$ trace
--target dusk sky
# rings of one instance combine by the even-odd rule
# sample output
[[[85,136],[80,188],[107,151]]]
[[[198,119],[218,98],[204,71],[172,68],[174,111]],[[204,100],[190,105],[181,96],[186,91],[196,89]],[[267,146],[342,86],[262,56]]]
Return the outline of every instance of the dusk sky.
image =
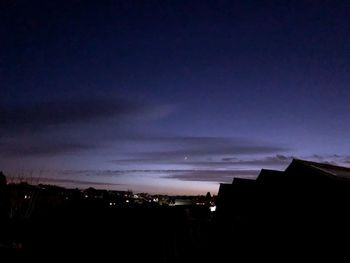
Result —
[[[344,1],[174,1],[15,1],[5,0],[0,3],[0,167],[7,176],[28,178],[29,182],[53,183],[68,187],[118,189],[139,192],[178,194],[197,194],[216,193],[220,182],[231,182],[234,177],[255,178],[262,168],[285,169],[293,157],[350,166],[350,1]]]

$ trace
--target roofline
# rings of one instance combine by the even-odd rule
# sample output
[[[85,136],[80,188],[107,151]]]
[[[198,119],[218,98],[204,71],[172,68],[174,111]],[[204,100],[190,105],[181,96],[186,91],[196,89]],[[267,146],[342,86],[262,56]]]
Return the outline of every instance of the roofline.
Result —
[[[303,164],[307,163],[311,165],[315,165],[319,164],[320,165],[324,165],[331,166],[337,169],[342,168],[340,169],[345,169],[350,171],[350,167],[343,166],[330,164],[329,163],[325,163],[319,162],[311,161],[295,158],[294,159],[293,157],[292,162],[294,161],[296,162],[305,163]]]
[[[334,174],[330,173],[327,172],[321,169],[320,169],[313,164],[314,162],[307,161],[299,159],[296,159],[294,157],[290,165],[294,164],[292,163],[295,162],[293,163],[298,163],[313,169],[314,170],[320,171],[322,173],[328,176],[330,176],[334,177]],[[288,165],[287,170],[289,167]]]
[[[261,174],[262,171],[273,172],[283,173],[285,171],[276,170],[272,169],[268,169],[262,168],[260,172]]]
[[[350,180],[350,178],[347,178],[343,176],[339,176],[331,172],[326,171],[326,170],[316,166],[318,165],[316,164],[321,164],[332,166],[336,168],[342,168],[350,170],[350,168],[346,167],[339,166],[322,163],[313,162],[300,159],[293,158],[293,159],[290,165],[291,165],[296,162],[297,163],[304,165],[323,174],[328,177],[332,179],[341,179]],[[289,166],[288,166],[286,170],[287,170]]]

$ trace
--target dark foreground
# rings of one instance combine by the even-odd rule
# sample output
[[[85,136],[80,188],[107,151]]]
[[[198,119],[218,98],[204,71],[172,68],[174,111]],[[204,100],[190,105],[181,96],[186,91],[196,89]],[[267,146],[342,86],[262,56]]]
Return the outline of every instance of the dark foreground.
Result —
[[[61,208],[47,209],[44,213],[34,215],[30,218],[13,219],[4,221],[1,236],[3,246],[0,250],[2,257],[24,261],[42,259],[60,259],[67,260],[73,257],[88,259],[96,255],[99,259],[125,259],[129,262],[141,261],[146,262],[183,262],[189,260],[205,260],[212,252],[215,240],[211,239],[211,215],[209,209],[201,206],[185,207],[153,206],[142,205],[114,208],[103,207],[89,202],[85,202],[78,205],[71,204]]]
[[[263,169],[256,180],[234,179],[232,184],[221,184],[218,196],[214,199],[209,195],[194,199],[196,204],[175,206],[175,203],[163,196],[155,197],[156,202],[149,195],[137,196],[127,192],[111,192],[88,189],[84,191],[64,189],[53,186],[32,186],[27,184],[7,185],[4,176],[2,186],[0,181],[0,262],[70,261],[75,259],[81,262],[92,259],[111,262],[213,262],[272,261],[325,261],[334,262],[341,258],[344,263],[350,260],[350,168],[298,160],[294,160],[284,172]],[[208,208],[216,201],[217,211],[212,213]]]
[[[284,261],[288,259],[299,260],[308,258],[312,260],[326,258],[349,257],[349,228],[344,228],[346,221],[337,226],[335,220],[330,220],[329,226],[324,218],[319,221],[309,222],[307,217],[294,221],[276,213],[264,222],[255,222],[253,215],[238,217],[233,221],[227,222],[218,219],[204,206],[179,207],[161,206],[131,206],[110,209],[87,203],[46,210],[45,213],[33,215],[30,219],[20,219],[3,221],[0,241],[8,246],[0,248],[2,262],[60,261],[68,261],[72,259],[86,260],[96,258],[100,261],[105,260],[116,262],[122,261],[131,262],[227,262],[239,262],[243,259],[248,260],[256,259],[263,260],[271,259]]]

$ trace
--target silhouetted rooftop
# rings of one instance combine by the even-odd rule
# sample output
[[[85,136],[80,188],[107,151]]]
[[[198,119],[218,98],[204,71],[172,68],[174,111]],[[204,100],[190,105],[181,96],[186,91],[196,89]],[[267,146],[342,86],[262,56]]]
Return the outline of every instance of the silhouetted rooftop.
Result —
[[[298,159],[293,159],[291,165],[294,163],[305,165],[314,169],[316,169],[323,173],[324,173],[330,176],[335,176],[350,179],[350,168],[335,165],[326,163],[320,163],[309,161],[302,160]]]
[[[250,185],[255,183],[255,180],[243,178],[234,178],[232,184],[238,185],[236,184],[243,185]]]
[[[260,182],[273,182],[282,178],[283,178],[284,171],[279,171],[266,169],[262,169],[257,178],[257,181]]]

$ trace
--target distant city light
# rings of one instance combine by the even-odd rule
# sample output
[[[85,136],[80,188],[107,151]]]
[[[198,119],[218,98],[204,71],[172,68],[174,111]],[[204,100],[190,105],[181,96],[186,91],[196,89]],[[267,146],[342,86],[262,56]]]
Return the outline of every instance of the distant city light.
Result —
[[[211,212],[215,212],[216,210],[216,206],[211,206],[210,209]]]

